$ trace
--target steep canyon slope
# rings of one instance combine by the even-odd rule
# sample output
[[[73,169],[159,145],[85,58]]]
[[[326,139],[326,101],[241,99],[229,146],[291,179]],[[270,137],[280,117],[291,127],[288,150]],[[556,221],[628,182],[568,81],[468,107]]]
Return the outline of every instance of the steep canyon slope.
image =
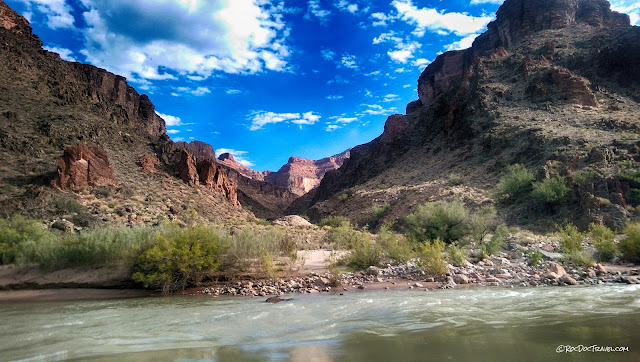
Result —
[[[631,26],[628,16],[611,11],[606,0],[506,0],[498,11],[495,19],[469,49],[443,53],[425,69],[418,80],[418,100],[407,105],[407,115],[393,115],[388,118],[382,135],[369,143],[352,149],[351,156],[339,170],[327,173],[313,196],[297,207],[297,212],[308,208],[308,214],[315,219],[332,214],[346,215],[355,221],[384,208],[384,220],[394,221],[410,212],[419,204],[434,200],[459,198],[472,205],[496,202],[493,191],[498,179],[508,165],[519,163],[536,172],[539,181],[556,176],[565,177],[570,188],[570,196],[565,204],[555,207],[547,221],[551,223],[564,218],[582,225],[596,220],[618,228],[637,211],[640,201],[639,171],[640,149],[640,28]],[[499,205],[503,219],[526,223],[532,211],[523,205]]]

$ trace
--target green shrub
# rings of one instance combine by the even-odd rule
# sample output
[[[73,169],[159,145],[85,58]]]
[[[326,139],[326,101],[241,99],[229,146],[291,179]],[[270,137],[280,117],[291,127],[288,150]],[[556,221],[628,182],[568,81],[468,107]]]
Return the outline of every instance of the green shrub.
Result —
[[[535,179],[533,172],[529,170],[522,165],[518,164],[514,164],[507,168],[507,173],[501,177],[497,185],[496,190],[497,197],[504,200],[517,201],[521,199],[525,195],[531,191],[532,184]]]
[[[375,230],[380,224],[383,218],[388,215],[391,210],[390,206],[385,203],[381,204],[375,204],[370,214],[363,219],[360,223],[360,227],[366,227],[370,230]]]
[[[490,240],[482,245],[483,260],[491,256],[497,254],[501,250],[505,243],[506,239],[509,234],[508,227],[504,224],[500,224],[496,229]]]
[[[437,202],[431,202],[418,206],[417,210],[405,218],[405,222],[408,236],[422,242],[428,240],[440,239],[447,243],[458,240],[467,235],[469,231],[469,226],[468,213],[464,204],[457,200],[452,202],[439,201]]]
[[[640,262],[640,222],[635,222],[631,223],[628,223],[623,231],[625,238],[621,240],[618,246],[621,254],[624,259],[630,262],[636,263]]]
[[[443,253],[445,249],[445,243],[438,239],[437,239],[432,242],[425,242],[420,245],[418,253],[419,257],[419,265],[428,273],[432,275],[442,275],[446,273],[448,268],[448,264],[443,256]]]
[[[56,207],[60,213],[65,214],[76,213],[80,213],[84,208],[78,201],[74,199],[67,196],[62,196],[52,202],[52,205]]]
[[[473,240],[479,243],[482,243],[487,235],[494,229],[497,223],[497,213],[495,208],[491,205],[485,205],[480,208],[470,215],[470,232]]]
[[[59,242],[58,236],[49,231],[41,222],[34,220],[26,219],[18,214],[9,219],[0,219],[0,264],[8,264],[18,262],[33,262],[30,258],[30,253],[25,253],[25,245],[30,245],[30,247],[46,245],[48,249]]]
[[[338,201],[342,202],[346,202],[350,197],[349,194],[345,193],[342,194],[338,196]]]
[[[593,181],[597,175],[597,173],[593,170],[588,169],[584,169],[575,173],[573,177],[576,184],[580,186],[584,186]]]
[[[591,266],[595,263],[589,251],[584,250],[579,251],[573,251],[569,253],[564,255],[564,262],[573,264],[577,266]]]
[[[224,234],[222,236],[227,246],[223,269],[236,269],[244,272],[254,265],[262,267],[264,266],[257,261],[261,260],[267,252],[274,258],[282,256],[288,257],[293,260],[297,257],[296,243],[293,237],[284,230],[278,229],[258,230],[250,228],[239,230],[232,235]]]
[[[447,175],[447,181],[449,185],[454,186],[462,185],[464,181],[462,177],[459,175],[454,173]]]
[[[603,262],[611,260],[615,255],[617,251],[616,246],[614,242],[615,233],[610,229],[604,225],[600,224],[596,224],[592,223],[589,227],[589,235],[594,246],[597,252],[596,255],[598,260]]]
[[[318,224],[318,226],[323,227],[323,226],[338,227],[351,227],[351,224],[348,218],[344,216],[337,216],[333,215],[335,216],[328,216],[322,219]]]
[[[395,234],[390,231],[388,227],[383,226],[378,233],[376,242],[384,252],[386,257],[396,262],[401,263],[407,262],[414,256],[413,243],[407,240],[403,235]]]
[[[359,233],[353,244],[353,248],[346,258],[347,264],[351,267],[358,270],[364,269],[370,266],[375,266],[379,264],[383,254],[381,248],[377,244],[373,242],[369,234]]]
[[[451,244],[447,248],[447,253],[449,257],[450,262],[454,265],[460,267],[464,265],[467,260],[467,254],[466,250],[459,246]]]
[[[561,176],[555,176],[533,184],[533,189],[531,193],[531,197],[538,202],[542,204],[549,205],[557,204],[566,199],[569,190],[565,178]]]
[[[560,243],[561,247],[563,253],[568,254],[580,251],[583,248],[581,243],[584,235],[578,231],[577,227],[571,224],[567,224],[557,234],[560,239]]]
[[[173,292],[183,290],[187,287],[196,285],[205,274],[215,271],[221,262],[225,247],[218,232],[209,227],[198,226],[188,229],[172,229],[162,235],[157,235],[150,244],[135,260],[132,279],[148,288],[161,289],[163,293]]]
[[[530,266],[535,266],[539,264],[543,259],[543,256],[539,249],[536,249],[531,255],[529,263]]]

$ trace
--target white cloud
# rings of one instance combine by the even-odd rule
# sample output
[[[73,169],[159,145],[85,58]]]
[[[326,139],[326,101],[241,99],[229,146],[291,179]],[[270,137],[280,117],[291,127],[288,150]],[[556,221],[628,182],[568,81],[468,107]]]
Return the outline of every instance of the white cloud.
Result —
[[[406,84],[402,86],[404,87],[402,88],[409,88],[413,86],[410,84]]]
[[[473,41],[480,35],[478,34],[472,34],[460,40],[448,45],[445,47],[447,51],[458,50],[466,49],[471,47],[473,43]]]
[[[340,128],[342,128],[338,125],[332,124],[328,124],[325,130],[325,131],[330,132],[334,131]]]
[[[180,94],[190,94],[196,96],[202,96],[206,94],[210,94],[211,92],[210,88],[204,87],[191,88],[187,87],[175,87],[177,88],[173,88],[177,91],[171,94],[178,97]]]
[[[397,73],[403,73],[409,71],[406,68],[402,67],[400,68],[396,68],[395,71]]]
[[[166,133],[170,135],[179,133],[180,131],[181,130],[172,129],[168,129]]]
[[[619,12],[628,14],[632,25],[636,25],[640,26],[640,3],[636,0],[609,0],[612,6],[612,10]]]
[[[341,59],[341,65],[346,68],[353,69],[358,69],[358,66],[356,61],[356,57],[353,55],[348,54],[344,54]]]
[[[327,81],[327,85],[336,84],[348,84],[351,82],[340,75],[335,75],[333,78]]]
[[[364,114],[373,115],[389,115],[396,112],[396,108],[392,107],[387,109],[377,104],[362,104],[363,107],[364,105],[367,109],[366,108],[363,112]]]
[[[400,44],[396,45],[396,50],[391,51],[387,52],[388,56],[393,60],[400,63],[406,63],[409,59],[414,57],[414,53],[417,49],[421,47],[421,44],[416,42],[412,42],[408,44]]]
[[[192,94],[196,96],[200,96],[211,93],[211,91],[206,87],[199,87],[197,88],[191,92]]]
[[[52,29],[65,29],[74,27],[74,20],[71,6],[66,4],[65,0],[20,0],[27,5],[27,10],[30,19],[34,11],[43,15],[47,20],[47,26]]]
[[[332,100],[337,100],[342,99],[345,97],[341,95],[330,95],[325,97],[327,98],[325,99]]]
[[[347,124],[358,120],[358,118],[356,117],[341,117],[335,120],[337,121],[334,122],[338,123]]]
[[[358,4],[352,4],[348,2],[350,1],[344,0],[339,0],[335,5],[336,7],[342,11],[349,12],[353,14],[355,14],[358,10],[359,9]]]
[[[282,13],[286,11],[283,5],[274,6],[265,1],[253,0],[220,1],[216,0],[165,0],[161,1],[141,0],[137,1],[123,0],[80,0],[87,10],[82,14],[88,27],[83,30],[86,48],[82,52],[87,58],[88,62],[129,78],[154,80],[171,79],[182,76],[200,80],[206,79],[216,72],[233,73],[254,73],[266,70],[285,71],[289,52],[285,42],[289,32],[282,20]]]
[[[229,95],[234,95],[242,93],[242,91],[241,90],[233,89],[228,89],[224,92]]]
[[[383,101],[384,102],[388,102],[395,101],[399,100],[399,96],[395,94],[388,94],[384,96]]]
[[[503,0],[471,0],[470,4],[472,5],[483,4],[501,4],[505,1]]]
[[[330,61],[334,59],[336,55],[337,54],[333,51],[328,49],[325,49],[321,50],[321,55],[325,60]]]
[[[172,140],[175,142],[179,142],[184,141],[186,140],[182,137],[177,137]]]
[[[430,60],[423,58],[418,58],[420,59],[415,59],[412,63],[412,65],[421,68],[423,68],[430,64],[431,62]]]
[[[418,8],[414,6],[411,0],[394,0],[392,4],[398,12],[400,18],[409,24],[414,25],[416,28],[413,33],[418,36],[424,36],[425,30],[452,32],[458,35],[466,35],[481,32],[492,19],[490,16],[475,17],[463,13],[439,11],[433,8]]]
[[[251,131],[259,130],[268,124],[274,124],[284,122],[288,122],[300,125],[311,125],[316,123],[321,117],[321,116],[312,112],[306,112],[301,115],[300,113],[281,113],[258,111],[260,112],[254,112],[251,117],[252,123],[250,127]]]
[[[225,148],[220,148],[215,150],[215,154],[219,156],[225,153],[229,153],[230,154],[234,157],[235,161],[247,167],[251,167],[255,164],[244,157],[248,153],[247,151],[243,151]]]
[[[373,71],[369,73],[363,74],[366,76],[376,76],[381,74],[381,71],[379,70],[375,70],[377,71]]]
[[[392,22],[396,19],[394,17],[386,15],[386,14],[381,12],[371,13],[371,18],[375,19],[373,20],[375,21],[371,24],[374,26],[387,26],[388,22]]]
[[[72,55],[73,52],[70,49],[58,47],[52,47],[44,46],[43,48],[51,52],[58,53],[62,59],[68,61],[72,62],[76,62],[77,61]]]
[[[388,31],[390,32],[383,33],[373,39],[373,44],[379,44],[385,42],[392,42],[398,44],[402,43],[403,39],[397,36],[395,32],[393,31]]]
[[[329,16],[331,15],[331,11],[321,8],[319,0],[309,0],[307,4],[307,12],[304,17],[305,19],[310,20],[314,17],[318,19],[320,23],[324,25],[327,21]]]
[[[166,126],[170,127],[173,126],[178,126],[182,125],[182,123],[181,118],[174,116],[169,115],[158,112],[156,112],[158,116],[159,116],[164,119]]]

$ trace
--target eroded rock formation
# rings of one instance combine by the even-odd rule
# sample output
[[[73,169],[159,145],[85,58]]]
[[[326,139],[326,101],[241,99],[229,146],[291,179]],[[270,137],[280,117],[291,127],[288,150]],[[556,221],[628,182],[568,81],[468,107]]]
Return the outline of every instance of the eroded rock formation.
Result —
[[[203,158],[214,159],[216,158],[213,148],[210,144],[198,140],[194,140],[188,143],[183,141],[179,142],[175,142],[178,146],[183,148],[188,151],[192,154],[199,158]]]
[[[80,190],[84,188],[98,186],[106,186],[110,185],[117,186],[118,182],[105,151],[98,147],[88,147],[84,145],[78,145],[66,149],[58,161],[58,166],[57,175],[52,182],[53,186],[63,190]]]
[[[205,158],[199,158],[184,149],[179,149],[180,159],[176,166],[178,174],[181,179],[189,184],[194,186],[201,185],[211,188],[216,192],[220,193],[232,204],[237,207],[241,206],[238,199],[236,184],[228,177],[224,169],[219,165],[217,165],[213,159]]]

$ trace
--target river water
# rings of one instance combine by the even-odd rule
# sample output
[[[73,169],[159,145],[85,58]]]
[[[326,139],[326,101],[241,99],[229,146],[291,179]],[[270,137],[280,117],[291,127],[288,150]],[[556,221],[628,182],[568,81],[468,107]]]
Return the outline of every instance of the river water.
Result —
[[[426,292],[422,290],[349,292],[344,294],[294,295],[294,301],[276,304],[263,303],[265,298],[215,298],[208,296],[186,297],[180,296],[94,301],[0,304],[0,360],[102,360],[106,361],[205,360],[307,360],[389,361],[412,360],[469,360],[480,361],[525,360],[537,361],[594,360],[619,360],[640,361],[640,285],[618,285],[613,286],[524,288],[518,289],[496,288],[459,289]],[[629,347],[625,352],[556,352],[559,346]]]

